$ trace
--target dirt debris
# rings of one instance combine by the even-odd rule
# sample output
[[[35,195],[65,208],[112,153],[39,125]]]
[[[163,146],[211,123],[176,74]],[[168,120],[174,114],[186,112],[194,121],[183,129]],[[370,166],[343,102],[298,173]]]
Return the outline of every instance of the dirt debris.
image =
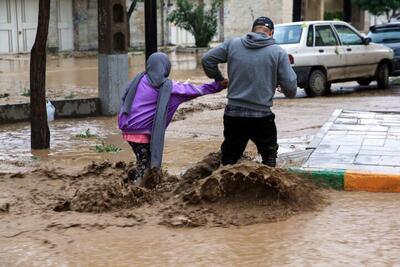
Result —
[[[193,113],[206,110],[219,110],[225,108],[226,104],[227,103],[220,102],[215,104],[197,103],[196,104],[192,103],[187,107],[183,107],[178,109],[173,118],[173,121],[179,121],[184,120],[188,117],[187,116]]]
[[[126,185],[118,181],[112,181],[108,183],[95,184],[85,188],[78,189],[72,199],[66,201],[58,205],[53,209],[56,211],[69,211],[67,210],[82,212],[89,212],[100,213],[118,209],[126,209],[139,206],[143,203],[151,201],[151,194],[146,189],[130,185]]]
[[[316,210],[323,206],[325,202],[321,189],[306,179],[300,178],[281,169],[275,169],[246,160],[236,165],[220,167],[220,153],[211,153],[179,177],[163,172],[153,179],[154,184],[148,188],[139,187],[130,182],[124,182],[134,171],[134,163],[119,162],[113,163],[107,161],[91,164],[83,169],[68,170],[56,167],[52,169],[40,168],[32,172],[18,173],[18,180],[13,173],[5,176],[0,180],[0,187],[10,189],[14,209],[9,212],[15,216],[34,214],[42,214],[51,217],[58,213],[55,224],[63,224],[66,217],[71,224],[85,216],[95,216],[97,225],[113,225],[113,219],[124,220],[120,225],[136,225],[146,223],[153,223],[176,227],[221,226],[244,225],[283,220],[298,212]],[[40,185],[36,184],[39,179]]]
[[[192,204],[197,204],[203,201],[216,202],[221,199],[240,200],[244,199],[256,201],[262,199],[285,201],[303,208],[312,208],[319,201],[321,196],[314,184],[284,170],[270,167],[252,162],[246,162],[221,168],[205,178],[195,181],[190,192],[184,194],[184,200]]]
[[[0,213],[5,213],[9,212],[10,208],[10,203],[4,200],[0,200]]]

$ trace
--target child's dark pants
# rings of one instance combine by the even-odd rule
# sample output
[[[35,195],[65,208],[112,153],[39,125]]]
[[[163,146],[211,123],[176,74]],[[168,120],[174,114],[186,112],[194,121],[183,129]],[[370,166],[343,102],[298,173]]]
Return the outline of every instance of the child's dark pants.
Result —
[[[132,148],[133,151],[136,157],[136,168],[135,181],[139,179],[139,180],[143,178],[146,172],[150,169],[151,155],[150,148],[150,144],[145,144],[130,142],[128,142]]]
[[[242,156],[249,140],[255,143],[258,149],[258,153],[262,156],[263,164],[274,167],[276,166],[276,161],[278,148],[277,139],[277,132],[274,120],[275,118],[274,114],[269,115],[271,116],[260,118],[234,117],[224,115],[224,137],[225,139],[221,147],[222,155],[222,165],[235,164]]]

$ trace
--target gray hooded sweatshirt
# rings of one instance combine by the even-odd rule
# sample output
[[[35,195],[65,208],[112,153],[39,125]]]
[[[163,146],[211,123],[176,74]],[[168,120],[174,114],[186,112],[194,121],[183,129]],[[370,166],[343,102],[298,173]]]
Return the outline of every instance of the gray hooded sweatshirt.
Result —
[[[241,38],[235,38],[224,43],[205,54],[202,60],[203,67],[207,76],[218,81],[225,79],[217,65],[221,63],[228,63],[228,77],[229,81],[228,96],[228,105],[236,106],[253,110],[269,112],[272,105],[272,99],[275,93],[278,82],[279,83],[285,96],[292,98],[296,97],[297,85],[297,77],[290,64],[286,51],[276,44],[274,39],[264,34],[252,32]]]

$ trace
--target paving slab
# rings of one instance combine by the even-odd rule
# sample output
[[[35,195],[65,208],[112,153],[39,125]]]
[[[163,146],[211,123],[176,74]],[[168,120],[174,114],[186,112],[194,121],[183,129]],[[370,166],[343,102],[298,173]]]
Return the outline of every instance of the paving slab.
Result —
[[[400,192],[400,112],[336,110],[314,138],[307,149],[313,151],[300,169],[292,170],[301,173],[309,173],[312,177],[316,177],[320,174],[319,182],[325,179],[328,183],[332,183],[332,179],[342,179],[342,181],[335,181],[333,187],[337,189],[339,184],[344,186],[340,189],[353,191],[357,190],[379,192]],[[331,173],[335,178],[324,179]],[[343,173],[343,175],[338,175],[338,173]]]

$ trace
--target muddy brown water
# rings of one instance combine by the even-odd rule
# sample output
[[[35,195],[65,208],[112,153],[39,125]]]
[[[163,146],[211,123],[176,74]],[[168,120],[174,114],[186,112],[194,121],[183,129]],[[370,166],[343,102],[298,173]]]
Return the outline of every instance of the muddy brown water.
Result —
[[[28,217],[11,218],[6,214],[0,214],[2,233],[0,237],[0,266],[314,266],[399,266],[400,237],[399,194],[382,194],[343,192],[329,192],[328,197],[331,204],[319,211],[294,216],[285,221],[239,227],[216,228],[208,227],[175,229],[157,225],[138,225],[112,218],[113,223],[107,226],[96,224],[96,219],[89,214],[75,214],[68,212],[70,219],[62,225],[51,224],[62,218],[47,213]],[[0,171],[16,172],[21,161],[36,166],[51,166],[59,164],[72,167],[106,159],[128,161],[133,158],[129,147],[121,140],[114,118],[91,118],[93,119],[56,120],[50,124],[52,132],[52,148],[48,151],[29,151],[29,124],[25,123],[0,126]],[[300,98],[294,100],[282,99],[275,101],[274,111],[277,115],[278,135],[287,144],[283,151],[304,147],[336,108],[368,110],[399,110],[399,87],[384,91],[371,88],[348,87],[335,87],[335,93],[330,97],[308,99]],[[179,173],[211,151],[217,151],[222,141],[222,109],[198,111],[190,115],[184,120],[173,122],[169,128],[165,153],[165,166],[174,173]],[[67,59],[51,61],[52,71],[48,77],[48,86],[57,85],[59,80],[63,81],[63,88],[78,87],[90,96],[97,93],[97,60],[92,58]],[[20,89],[26,85],[29,64],[22,60],[5,63],[0,61],[0,85],[13,84]],[[204,81],[204,75],[192,55],[178,57],[173,78],[183,80],[190,79],[196,82]],[[102,141],[122,147],[124,151],[114,154],[100,154],[93,151],[94,146]],[[206,97],[198,103],[217,104],[225,101],[225,94]],[[88,128],[100,138],[88,139],[76,139],[75,135],[83,132]],[[138,62],[142,60],[139,55],[136,61],[131,61],[131,73],[143,68]],[[250,146],[249,152],[255,155],[255,148]],[[44,182],[39,180],[37,186]]]
[[[56,99],[86,97],[96,97],[98,94],[98,61],[95,55],[79,57],[59,55],[61,56],[49,56],[47,64],[46,81],[46,93],[48,99]],[[17,57],[0,58],[0,94],[9,94],[10,97],[0,98],[0,104],[11,103],[20,103],[29,102],[29,97],[23,95],[29,88],[29,58],[27,55],[15,56]],[[171,78],[181,81],[190,80],[195,83],[199,83],[209,81],[205,76],[201,68],[200,59],[202,55],[189,53],[183,54],[170,53],[172,64]],[[143,71],[145,67],[144,63],[145,59],[143,53],[129,55],[129,77],[133,77],[138,73]]]
[[[400,194],[383,194],[353,193],[333,192],[329,194],[332,204],[320,212],[300,215],[283,222],[242,227],[217,228],[173,229],[157,226],[142,226],[130,228],[111,227],[104,229],[92,229],[88,230],[76,228],[63,229],[26,234],[10,239],[0,237],[0,265],[5,266],[212,266],[398,266],[400,259],[399,253],[400,241],[400,219],[398,212],[400,201]]]

